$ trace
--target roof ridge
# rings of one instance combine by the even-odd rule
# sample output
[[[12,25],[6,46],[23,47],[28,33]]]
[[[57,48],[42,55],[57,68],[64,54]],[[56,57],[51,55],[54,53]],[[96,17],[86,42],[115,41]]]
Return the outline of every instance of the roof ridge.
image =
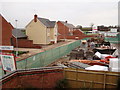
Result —
[[[75,28],[75,26],[73,24],[64,22],[65,21],[59,21],[62,23],[66,26],[70,28]]]
[[[38,17],[38,19],[45,19],[51,21],[49,19],[45,18]]]

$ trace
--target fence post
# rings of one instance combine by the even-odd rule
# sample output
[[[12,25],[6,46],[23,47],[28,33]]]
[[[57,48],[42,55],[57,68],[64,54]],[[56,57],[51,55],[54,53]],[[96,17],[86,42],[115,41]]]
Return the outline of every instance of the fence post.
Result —
[[[78,83],[78,69],[76,67],[76,87]]]
[[[61,56],[60,53],[60,48],[62,47],[59,47],[59,58]]]
[[[27,69],[27,60],[26,58],[25,70]]]
[[[104,73],[104,87],[103,85],[104,90],[105,90],[106,86],[106,73]]]

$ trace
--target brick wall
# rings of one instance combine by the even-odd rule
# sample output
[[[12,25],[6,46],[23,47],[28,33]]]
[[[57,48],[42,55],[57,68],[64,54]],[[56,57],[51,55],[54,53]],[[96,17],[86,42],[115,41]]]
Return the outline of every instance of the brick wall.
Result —
[[[57,23],[58,29],[58,33],[63,35],[67,35],[69,32],[69,28],[64,25],[64,24],[59,21]]]
[[[42,46],[38,45],[33,44],[33,41],[32,40],[24,39],[17,39],[18,47],[21,48],[42,48],[40,47]],[[13,36],[12,38],[12,43],[15,48],[16,46],[16,40]]]
[[[2,42],[1,44],[0,42],[0,45],[4,45],[8,46],[6,45],[10,46],[11,45],[11,41],[12,33],[13,26],[4,19],[5,18],[0,15],[0,21],[2,25],[1,24],[2,28],[1,27],[2,31],[1,29],[2,34],[2,38],[1,36],[2,40],[1,38]]]
[[[60,81],[63,77],[63,70],[61,69],[54,69],[52,70],[45,70],[29,71],[19,72],[6,78],[3,80],[2,81],[2,87],[3,89],[8,88],[54,88],[56,85],[56,81],[57,83],[59,79]]]
[[[2,79],[4,80],[1,82],[0,82],[2,86],[0,87],[5,88],[14,88],[19,85],[19,79],[21,78],[17,77],[18,75],[16,73],[6,79]]]

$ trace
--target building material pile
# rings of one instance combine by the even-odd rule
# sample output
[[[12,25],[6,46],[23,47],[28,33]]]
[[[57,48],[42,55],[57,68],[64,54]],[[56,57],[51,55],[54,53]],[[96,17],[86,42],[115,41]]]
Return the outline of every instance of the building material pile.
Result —
[[[99,42],[95,43],[97,42],[93,40],[89,41],[89,43],[84,40],[81,43],[80,47],[77,48],[73,50],[72,51],[70,54],[70,59],[69,57],[70,61],[68,63],[68,67],[76,68],[80,68],[88,70],[96,70],[100,71],[98,70],[107,71],[118,72],[120,71],[120,67],[119,69],[118,65],[120,61],[118,58],[118,52],[115,52],[119,50],[118,49],[114,47],[108,42],[102,41],[101,43]],[[97,45],[92,45],[95,44],[99,44],[99,46]],[[90,44],[91,43],[93,44]]]
[[[90,67],[90,65],[78,62],[71,61],[70,63],[69,61],[69,66],[67,67],[74,68],[85,69],[85,68]]]

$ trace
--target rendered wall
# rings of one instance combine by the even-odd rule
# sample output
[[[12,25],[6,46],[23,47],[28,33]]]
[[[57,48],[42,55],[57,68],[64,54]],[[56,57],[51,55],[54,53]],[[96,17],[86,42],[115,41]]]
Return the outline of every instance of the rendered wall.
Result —
[[[33,19],[28,25],[26,28],[26,35],[27,35],[29,40],[33,40],[33,44],[48,44],[49,42],[48,43],[46,38],[47,36],[46,31],[47,29],[38,19],[37,22],[33,22],[35,21]]]

